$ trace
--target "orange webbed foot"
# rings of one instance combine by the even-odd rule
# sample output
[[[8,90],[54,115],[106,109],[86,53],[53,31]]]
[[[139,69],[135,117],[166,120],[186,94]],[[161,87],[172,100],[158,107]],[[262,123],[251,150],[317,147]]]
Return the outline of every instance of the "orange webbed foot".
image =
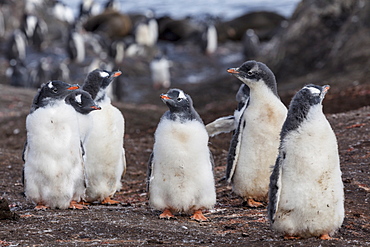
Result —
[[[292,236],[287,234],[284,236],[284,239],[289,240],[294,240],[301,239],[301,237],[296,236]]]
[[[42,203],[37,203],[36,207],[33,209],[38,210],[46,210],[51,208],[47,206],[46,206]]]
[[[255,201],[254,199],[250,198],[249,199],[248,197],[247,202],[248,207],[254,208],[263,207],[264,205],[263,203]]]
[[[169,209],[165,209],[162,214],[159,215],[159,218],[162,219],[175,219],[175,217]]]
[[[79,210],[88,209],[88,207],[79,203],[79,202],[73,200],[70,202],[69,209],[77,209]]]
[[[333,239],[328,235],[330,234],[322,234],[320,237],[321,240],[328,240]]]
[[[196,210],[192,216],[190,218],[193,220],[200,222],[208,221],[208,220],[203,214],[201,210]]]
[[[103,201],[101,201],[101,204],[106,205],[116,205],[120,204],[120,201],[113,200],[109,197],[105,197]]]

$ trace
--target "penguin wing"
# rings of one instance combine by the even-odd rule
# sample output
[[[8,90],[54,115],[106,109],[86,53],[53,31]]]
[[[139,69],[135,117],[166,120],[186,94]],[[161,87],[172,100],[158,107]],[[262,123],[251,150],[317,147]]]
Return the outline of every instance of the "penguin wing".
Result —
[[[147,193],[149,192],[149,188],[151,176],[153,167],[153,162],[152,164],[154,156],[154,155],[155,154],[151,153],[148,163],[147,171],[147,175],[146,186]]]
[[[123,177],[126,173],[126,170],[127,166],[126,165],[125,150],[126,149],[122,148],[122,156],[123,170],[122,175]]]
[[[219,134],[223,133],[227,133],[232,131],[235,130],[235,117],[233,116],[225,116],[227,117],[222,117],[218,118],[212,122],[206,125],[206,129],[208,133],[209,136],[212,137]]]
[[[270,221],[270,222],[274,222],[275,218],[275,215],[277,210],[280,197],[281,187],[281,179],[282,167],[284,159],[285,153],[280,153],[276,160],[276,162],[271,175],[270,178],[269,190],[269,194],[268,213],[268,217]]]
[[[227,159],[226,180],[230,183],[234,173],[240,150],[241,138],[241,131],[242,125],[240,124],[244,121],[240,121],[239,120],[238,126],[233,135],[230,145],[229,152],[227,158]],[[240,118],[242,120],[243,118],[244,113],[243,113]]]

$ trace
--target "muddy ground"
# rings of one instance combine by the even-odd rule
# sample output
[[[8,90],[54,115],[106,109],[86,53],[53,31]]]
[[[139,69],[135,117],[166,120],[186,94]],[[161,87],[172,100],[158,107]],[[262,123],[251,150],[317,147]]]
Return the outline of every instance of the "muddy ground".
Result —
[[[145,187],[146,164],[153,146],[153,135],[160,117],[167,109],[158,96],[163,90],[154,91],[147,95],[141,104],[126,102],[114,102],[124,115],[126,120],[125,144],[128,166],[126,175],[122,178],[123,188],[113,198],[122,202],[119,206],[91,205],[88,210],[57,210],[35,211],[32,204],[24,199],[21,178],[22,163],[21,154],[26,135],[25,121],[35,90],[13,88],[0,84],[0,195],[9,201],[11,211],[15,213],[17,220],[11,219],[0,220],[0,246],[166,246],[365,246],[370,244],[370,142],[369,138],[370,120],[370,106],[364,107],[362,102],[369,104],[370,89],[368,85],[353,86],[338,90],[332,87],[324,101],[324,107],[328,119],[337,135],[345,193],[345,203],[346,215],[343,225],[335,235],[335,239],[326,241],[313,238],[301,240],[284,240],[282,236],[270,230],[266,215],[266,208],[252,209],[242,205],[242,200],[231,193],[231,186],[219,181],[225,175],[225,165],[231,134],[223,134],[210,139],[210,147],[215,159],[215,174],[217,190],[217,203],[214,209],[206,213],[210,221],[202,223],[191,221],[187,215],[178,215],[177,220],[160,220],[158,216],[160,212],[151,209],[147,202]],[[207,84],[183,86],[184,90],[192,96],[195,106],[206,124],[218,117],[232,114],[236,104],[234,99],[239,83],[235,78],[228,77],[229,85],[213,82]],[[292,91],[287,90],[281,93],[283,102],[289,104]]]

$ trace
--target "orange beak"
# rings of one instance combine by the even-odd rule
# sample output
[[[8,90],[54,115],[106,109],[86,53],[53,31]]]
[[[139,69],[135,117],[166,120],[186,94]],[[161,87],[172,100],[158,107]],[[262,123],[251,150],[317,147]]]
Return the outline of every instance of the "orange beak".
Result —
[[[239,72],[234,68],[231,68],[227,69],[227,73],[228,72],[232,74],[238,74]]]
[[[101,107],[95,106],[91,106],[91,108],[97,110],[101,110]]]
[[[75,90],[80,88],[80,86],[78,85],[74,85],[66,89],[71,90]]]
[[[328,85],[326,85],[323,90],[323,92],[327,92],[330,88],[330,86]]]
[[[121,75],[123,73],[120,71],[116,71],[113,75],[113,77],[117,77]]]
[[[166,95],[162,94],[160,97],[163,99],[172,99]]]

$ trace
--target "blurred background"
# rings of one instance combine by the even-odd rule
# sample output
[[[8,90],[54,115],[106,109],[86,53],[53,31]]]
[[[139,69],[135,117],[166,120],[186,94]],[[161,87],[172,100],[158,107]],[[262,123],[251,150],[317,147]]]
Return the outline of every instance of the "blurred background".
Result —
[[[36,89],[49,80],[61,80],[71,83],[82,84],[87,73],[96,68],[111,70],[120,70],[124,73],[111,86],[111,97],[116,101],[131,103],[149,103],[158,102],[158,94],[170,87],[178,87],[192,92],[195,96],[207,94],[198,104],[203,105],[224,95],[235,95],[240,83],[226,72],[226,68],[239,66],[245,61],[254,59],[265,63],[277,77],[279,91],[287,105],[293,93],[304,85],[310,83],[331,85],[336,107],[329,111],[338,112],[370,104],[369,74],[370,76],[370,2],[363,0],[288,0],[276,1],[270,0],[232,1],[210,0],[166,1],[84,0],[79,1],[67,0],[2,0],[0,4],[0,72],[1,84],[15,87]]]

